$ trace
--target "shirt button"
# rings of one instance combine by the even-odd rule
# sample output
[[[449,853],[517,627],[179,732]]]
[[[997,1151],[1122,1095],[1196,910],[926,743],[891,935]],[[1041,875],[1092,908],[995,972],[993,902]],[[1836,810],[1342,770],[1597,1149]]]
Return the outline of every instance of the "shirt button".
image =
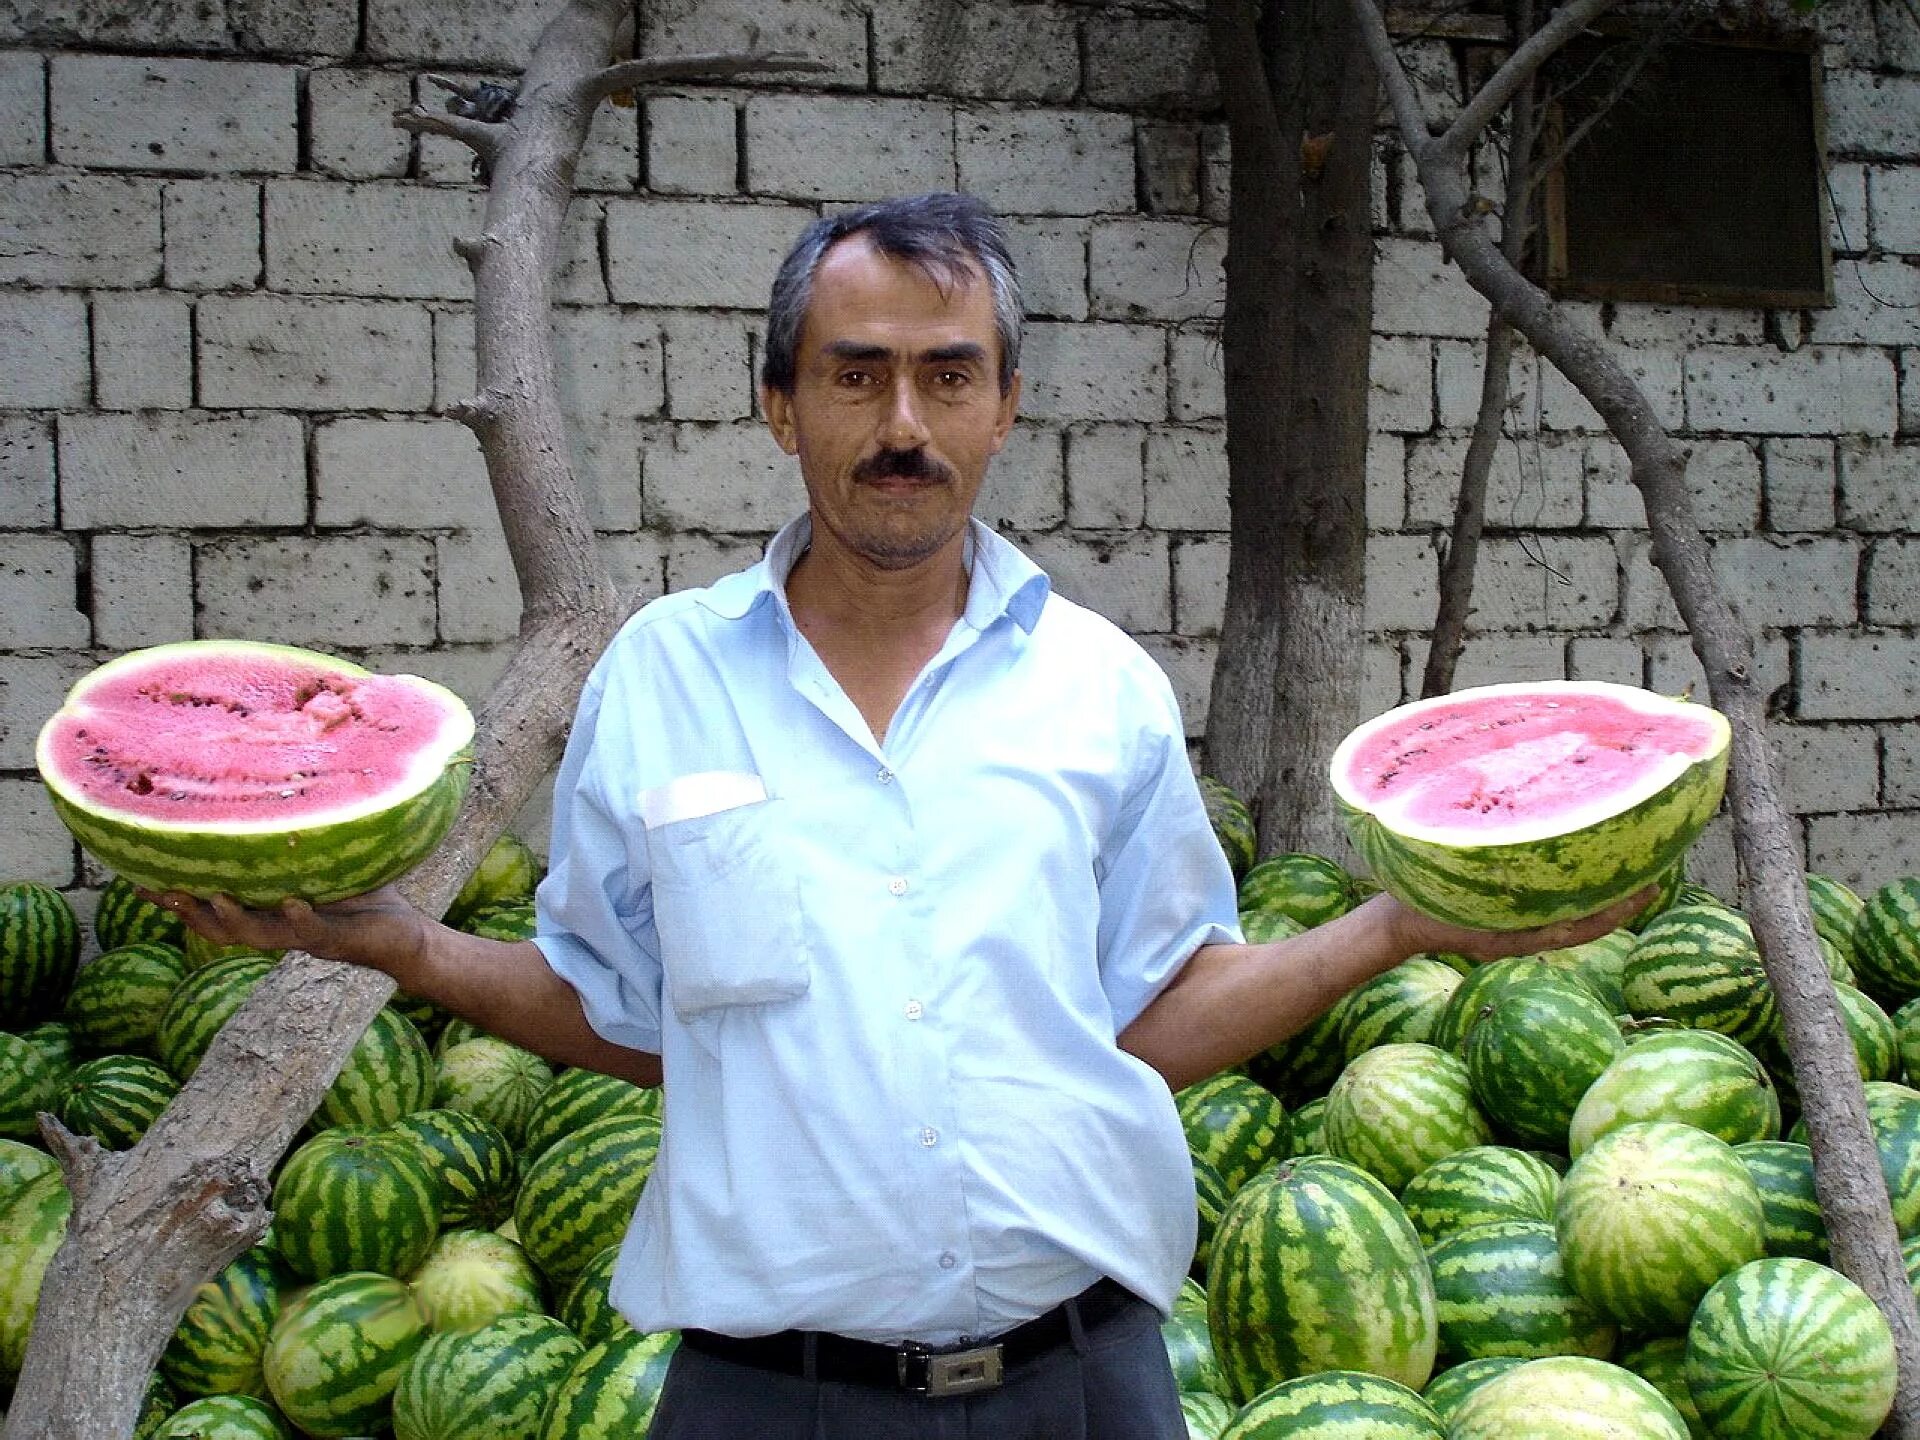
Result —
[[[884,784],[890,783],[894,778],[894,773],[890,768],[882,767],[877,773],[876,778],[879,783]]]
[[[895,877],[888,881],[888,891],[895,896],[905,895],[909,887],[909,882],[903,877]]]
[[[952,1270],[957,1265],[957,1257],[951,1252],[942,1252],[938,1258],[938,1265],[944,1270]]]
[[[929,1126],[922,1129],[920,1133],[920,1142],[925,1147],[934,1147],[938,1142],[939,1136],[937,1130]]]
[[[923,1013],[923,1004],[916,999],[907,1001],[903,1011],[908,1020],[919,1020]]]

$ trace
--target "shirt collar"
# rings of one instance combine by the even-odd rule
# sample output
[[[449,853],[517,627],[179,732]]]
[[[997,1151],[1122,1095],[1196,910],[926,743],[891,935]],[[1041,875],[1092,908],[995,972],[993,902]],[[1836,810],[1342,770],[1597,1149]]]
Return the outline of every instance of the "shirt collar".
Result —
[[[983,632],[1003,613],[1029,634],[1037,623],[1051,586],[1047,576],[1028,556],[976,518],[969,521],[966,557],[971,579],[963,618],[974,630]],[[771,538],[762,560],[745,570],[724,577],[697,594],[705,607],[723,618],[740,619],[767,596],[783,607],[785,579],[811,540],[811,518],[802,513]]]

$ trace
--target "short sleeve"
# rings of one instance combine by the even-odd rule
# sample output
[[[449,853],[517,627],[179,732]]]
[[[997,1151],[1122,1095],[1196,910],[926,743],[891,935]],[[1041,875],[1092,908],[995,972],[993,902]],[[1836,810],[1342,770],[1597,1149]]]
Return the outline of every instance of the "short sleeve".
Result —
[[[600,767],[610,748],[600,730],[607,658],[583,692],[555,784],[549,873],[536,892],[536,942],[551,968],[577,991],[590,1027],[609,1042],[654,1054],[661,1052],[662,970],[652,912],[650,876],[636,867],[646,847],[629,845],[628,825],[613,798],[622,794],[618,779],[604,775]]]
[[[1102,847],[1098,880],[1100,903],[1098,939],[1101,982],[1113,1013],[1116,1032],[1125,1029],[1170,982],[1197,948],[1214,943],[1240,943],[1235,883],[1223,851],[1214,834],[1186,752],[1183,728],[1170,687],[1156,669],[1145,710],[1139,760],[1127,802]]]

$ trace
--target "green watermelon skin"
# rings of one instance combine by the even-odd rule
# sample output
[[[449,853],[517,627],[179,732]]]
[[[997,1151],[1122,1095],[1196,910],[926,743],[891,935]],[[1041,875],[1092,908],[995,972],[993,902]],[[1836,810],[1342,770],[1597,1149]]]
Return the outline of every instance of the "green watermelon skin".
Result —
[[[1254,864],[1257,851],[1257,832],[1249,807],[1241,797],[1222,781],[1210,775],[1200,775],[1198,785],[1209,821],[1237,884]]]
[[[1622,971],[1622,991],[1631,1012],[1637,1016],[1663,1016],[1694,1028],[1717,1030],[1750,1047],[1770,1035],[1777,1026],[1776,1003],[1748,922],[1735,912],[1716,906],[1684,905],[1673,907],[1642,931]]]
[[[1694,1440],[1710,1440],[1710,1434],[1693,1400],[1686,1378],[1686,1338],[1684,1334],[1653,1337],[1627,1348],[1617,1357],[1616,1363],[1649,1383],[1673,1405]]]
[[[1330,1153],[1370,1172],[1396,1194],[1415,1176],[1443,1157],[1489,1142],[1493,1135],[1485,1117],[1476,1106],[1465,1061],[1430,1044],[1395,1044],[1366,1050],[1345,1068],[1329,1095],[1324,1126]]]
[[[281,1308],[298,1283],[274,1251],[258,1244],[228,1264],[217,1276],[199,1286],[162,1354],[158,1371],[179,1394],[193,1398],[220,1394],[265,1397],[266,1390],[262,1364],[268,1339]]]
[[[655,1122],[617,1114],[594,1122],[551,1146],[527,1172],[516,1200],[514,1223],[519,1240],[551,1286],[562,1291],[597,1253],[622,1239],[659,1150],[661,1127]]]
[[[1693,1125],[1732,1144],[1778,1139],[1781,1123],[1780,1103],[1765,1065],[1736,1041],[1711,1030],[1682,1030],[1650,1035],[1622,1051],[1586,1090],[1572,1116],[1567,1135],[1571,1155],[1577,1159],[1599,1137],[1626,1124],[1663,1120]]]
[[[1452,993],[1436,1020],[1429,1043],[1463,1055],[1466,1036],[1507,988],[1530,978],[1555,973],[1552,966],[1537,957],[1519,956],[1495,960],[1471,969]]]
[[[1542,951],[1534,958],[1576,977],[1599,998],[1613,1015],[1627,1010],[1621,987],[1625,961],[1636,940],[1636,931],[1621,927],[1580,946]]]
[[[427,1255],[439,1230],[439,1198],[432,1171],[416,1140],[395,1130],[340,1127],[323,1131],[298,1147],[284,1163],[273,1188],[276,1244],[287,1264],[304,1279],[319,1280],[347,1272],[376,1272],[398,1277],[412,1272]]]
[[[1222,1433],[1221,1440],[1446,1440],[1446,1433],[1435,1410],[1412,1389],[1372,1373],[1335,1370],[1291,1379],[1277,1384],[1248,1402]]]
[[[1703,1419],[1714,1433],[1760,1440],[1864,1440],[1878,1430],[1892,1406],[1897,1381],[1892,1332],[1884,1316],[1860,1288],[1841,1274],[1813,1261],[1788,1257],[1758,1260],[1723,1277],[1703,1298],[1687,1330],[1686,1380]]]
[[[632,1326],[611,1303],[610,1289],[620,1250],[618,1244],[605,1247],[580,1271],[566,1291],[554,1313],[587,1345],[593,1346],[621,1335],[632,1333]],[[1202,1290],[1201,1323],[1204,1330],[1204,1294]]]
[[[1507,987],[1473,1025],[1464,1041],[1465,1061],[1474,1096],[1487,1114],[1509,1134],[1535,1144],[1560,1146],[1582,1096],[1625,1046],[1610,1009],[1578,978],[1558,972],[1521,980]]]
[[[56,1171],[59,1165],[47,1151],[18,1140],[0,1139],[0,1203],[4,1203],[12,1192],[40,1175]]]
[[[18,1030],[59,1013],[79,965],[82,938],[79,922],[66,898],[56,890],[33,882],[22,881],[0,886],[0,1030]]]
[[[511,942],[531,939],[537,931],[537,919],[533,902],[529,899],[486,905],[477,909],[467,916],[461,928],[482,938]]]
[[[180,916],[141,897],[130,881],[115,875],[102,890],[94,915],[94,932],[103,953],[134,944],[159,943],[179,949],[184,945],[186,926]]]
[[[1209,1392],[1189,1391],[1180,1393],[1179,1400],[1188,1440],[1219,1440],[1233,1416],[1234,1408],[1223,1396]]]
[[[1178,1389],[1183,1392],[1225,1393],[1227,1383],[1214,1353],[1205,1313],[1186,1312],[1172,1315],[1162,1324],[1161,1331]]]
[[[460,1110],[482,1116],[500,1129],[514,1145],[519,1145],[534,1107],[554,1078],[552,1068],[541,1058],[500,1038],[484,1035],[449,1046],[437,1060],[433,1107]]]
[[[317,1129],[338,1126],[380,1127],[428,1106],[433,1094],[435,1075],[433,1055],[411,1021],[390,1006],[383,1007],[359,1036],[343,1068],[321,1100],[310,1123]]]
[[[135,1146],[177,1093],[180,1085],[158,1061],[131,1055],[106,1055],[81,1063],[69,1078],[60,1106],[61,1120],[72,1133],[88,1135],[110,1150],[126,1150]]]
[[[1192,1154],[1212,1165],[1231,1194],[1263,1166],[1279,1157],[1279,1131],[1285,1116],[1284,1104],[1270,1091],[1249,1078],[1229,1071],[1220,1073],[1177,1091],[1174,1100]]]
[[[1893,1208],[1896,1225],[1902,1237],[1920,1232],[1920,1091],[1890,1082],[1865,1082],[1864,1087],[1867,1112]]]
[[[1422,1393],[1444,1426],[1450,1423],[1454,1413],[1467,1395],[1495,1376],[1524,1362],[1521,1358],[1510,1356],[1490,1356],[1460,1362],[1436,1373]]]
[[[262,1363],[269,1394],[283,1413],[306,1434],[327,1439],[370,1434],[386,1428],[391,1412],[391,1397],[411,1359],[427,1338],[427,1325],[405,1283],[388,1275],[351,1271],[321,1280],[288,1303],[275,1322]]]
[[[1394,1043],[1427,1043],[1440,1013],[1462,979],[1460,973],[1440,960],[1417,956],[1385,972],[1350,993],[1342,1008],[1341,1043],[1347,1061],[1375,1046]]]
[[[1734,1145],[1735,1152],[1754,1181],[1762,1202],[1766,1254],[1771,1257],[1792,1256],[1827,1263],[1830,1243],[1816,1191],[1811,1150],[1803,1143],[1781,1140],[1763,1140]]]
[[[543,1287],[535,1266],[517,1242],[491,1231],[456,1229],[441,1232],[423,1263],[408,1277],[414,1297],[430,1327],[437,1332],[472,1331],[509,1315],[540,1313],[543,1308]]]
[[[1248,1075],[1281,1098],[1286,1105],[1301,1105],[1325,1095],[1346,1061],[1340,1033],[1347,996],[1343,997],[1294,1035],[1247,1061]]]
[[[458,1110],[422,1109],[401,1117],[391,1128],[414,1139],[422,1148],[435,1177],[442,1225],[450,1228],[492,1229],[511,1216],[521,1167],[510,1143],[498,1128],[477,1115]]]
[[[1321,856],[1299,852],[1274,855],[1255,864],[1238,883],[1238,907],[1242,914],[1276,912],[1285,915],[1303,927],[1312,928],[1347,913],[1355,903],[1352,878],[1340,864]]]
[[[1211,1243],[1220,1218],[1231,1198],[1232,1192],[1216,1168],[1202,1157],[1190,1154],[1195,1186],[1196,1208],[1196,1245],[1191,1270],[1195,1275],[1204,1275],[1211,1251]]]
[[[1332,1157],[1308,1157],[1265,1169],[1235,1195],[1216,1234],[1208,1287],[1209,1327],[1230,1397],[1243,1403],[1278,1382],[1330,1369],[1364,1370],[1412,1387],[1426,1383],[1439,1341],[1433,1286],[1419,1239],[1392,1193],[1364,1170]]]
[[[587,1349],[558,1388],[538,1440],[596,1440],[645,1435],[653,1417],[671,1356],[680,1341],[677,1332],[643,1334],[631,1332]]]
[[[1561,1178],[1559,1173],[1534,1154],[1507,1147],[1480,1145],[1443,1158],[1408,1182],[1400,1201],[1422,1242],[1429,1250],[1451,1236],[1468,1229],[1499,1221],[1553,1221]]]
[[[252,953],[219,959],[189,973],[172,992],[155,1034],[155,1049],[162,1063],[182,1084],[191,1077],[218,1032],[245,1001],[255,986],[272,970],[277,961]]]
[[[658,1120],[662,1113],[662,1096],[659,1087],[642,1087],[621,1079],[577,1067],[559,1073],[541,1095],[527,1118],[520,1146],[522,1163],[531,1165],[553,1142],[591,1122],[616,1113],[639,1115]]]
[[[219,1395],[193,1400],[170,1416],[153,1432],[154,1440],[295,1440],[294,1433],[282,1416],[265,1400],[251,1396]]]
[[[1812,918],[1817,935],[1839,949],[1848,964],[1854,961],[1853,931],[1864,905],[1863,898],[1842,882],[1818,873],[1807,873],[1806,884]]]
[[[1553,1224],[1535,1220],[1495,1221],[1460,1231],[1433,1246],[1428,1255],[1436,1294],[1441,1362],[1503,1356],[1532,1359],[1567,1353],[1609,1359],[1617,1341],[1617,1327],[1574,1292],[1565,1280]]]
[[[1851,934],[1855,965],[1865,989],[1901,1003],[1920,995],[1920,876],[1905,876],[1887,883],[1866,897]]]
[[[544,1417],[560,1385],[585,1350],[578,1338],[558,1320],[543,1314],[505,1316],[473,1331],[445,1332],[430,1336],[412,1357],[393,1395],[394,1440],[536,1440]]]
[[[1324,1123],[1327,1099],[1323,1096],[1291,1110],[1283,1123],[1278,1141],[1279,1158],[1296,1158],[1314,1154],[1328,1154]]]
[[[40,1287],[48,1264],[64,1239],[71,1210],[71,1198],[61,1174],[56,1169],[25,1183],[0,1200],[0,1393],[10,1388],[18,1377],[37,1307]]]
[[[63,1014],[78,1043],[89,1050],[153,1055],[160,1018],[173,993],[186,975],[185,955],[173,945],[159,942],[138,942],[104,952],[81,968],[67,997]]]
[[[1628,1440],[1689,1440],[1685,1420],[1653,1385],[1622,1367],[1590,1357],[1562,1356],[1529,1361],[1493,1377],[1470,1393],[1454,1411],[1447,1440]]]
[[[540,859],[525,842],[509,832],[504,832],[494,840],[445,913],[444,922],[455,929],[464,929],[467,918],[483,908],[531,898],[541,873]]]
[[[63,1079],[40,1049],[24,1036],[0,1031],[0,1137],[21,1140],[37,1138],[37,1116],[41,1111],[57,1111]]]

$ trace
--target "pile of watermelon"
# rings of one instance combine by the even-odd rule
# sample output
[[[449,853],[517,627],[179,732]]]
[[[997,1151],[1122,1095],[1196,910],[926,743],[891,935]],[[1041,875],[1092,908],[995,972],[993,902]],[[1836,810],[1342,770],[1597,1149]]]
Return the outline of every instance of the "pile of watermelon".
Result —
[[[1418,956],[1349,994],[1289,1042],[1178,1094],[1196,1173],[1203,1240],[1179,1308],[1164,1329],[1192,1436],[1212,1440],[1368,1436],[1378,1440],[1500,1440],[1512,1436],[1750,1437],[1754,1440],[1865,1440],[1886,1418],[1896,1381],[1891,1331],[1867,1296],[1832,1267],[1772,992],[1744,917],[1672,867],[1659,900],[1629,928],[1576,948],[1476,965],[1454,954]],[[1920,1275],[1920,876],[1897,879],[1864,898],[1826,876],[1807,876],[1809,899],[1867,1090],[1871,1122],[1916,1289]],[[1243,925],[1251,938],[1292,934],[1342,915],[1373,889],[1329,859],[1296,853],[1251,863],[1251,819],[1223,785],[1203,784],[1222,845],[1239,878]]]
[[[284,1440],[393,1434],[399,1440],[599,1440],[644,1435],[677,1335],[635,1333],[606,1296],[617,1245],[660,1143],[659,1093],[583,1070],[555,1071],[531,1054],[400,994],[375,1018],[275,1176],[269,1234],[198,1291],[158,1366],[136,1434],[139,1440]],[[209,947],[117,878],[102,893],[94,924],[101,953],[81,966],[82,928],[62,894],[27,882],[0,887],[0,1411],[19,1372],[44,1270],[63,1237],[71,1204],[59,1169],[40,1145],[35,1116],[43,1110],[112,1149],[134,1145],[199,1062],[213,1035],[278,957]],[[450,923],[501,940],[530,936],[538,857],[511,835],[496,844],[449,911]]]

